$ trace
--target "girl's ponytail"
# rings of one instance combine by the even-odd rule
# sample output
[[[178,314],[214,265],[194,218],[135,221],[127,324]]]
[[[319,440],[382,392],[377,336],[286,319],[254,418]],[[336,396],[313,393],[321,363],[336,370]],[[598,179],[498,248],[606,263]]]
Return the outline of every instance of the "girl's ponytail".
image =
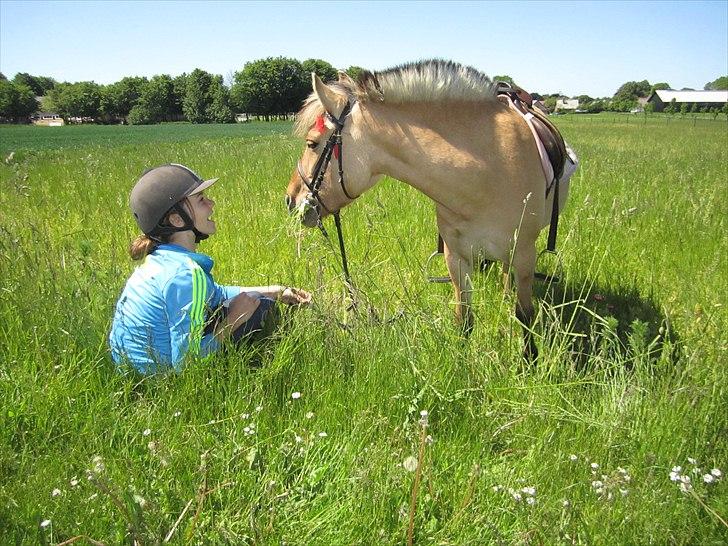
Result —
[[[152,253],[159,244],[159,242],[155,241],[145,234],[140,234],[130,245],[129,250],[132,260],[143,260],[148,254]]]

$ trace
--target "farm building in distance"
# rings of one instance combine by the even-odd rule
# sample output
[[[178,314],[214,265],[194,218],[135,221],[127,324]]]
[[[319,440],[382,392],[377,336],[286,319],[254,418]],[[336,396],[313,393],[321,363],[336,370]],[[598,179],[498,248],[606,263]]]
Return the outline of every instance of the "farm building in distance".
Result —
[[[578,109],[579,105],[579,99],[558,99],[555,106],[555,111],[566,110],[570,111],[574,111]]]
[[[647,102],[654,105],[654,110],[660,112],[674,100],[676,105],[680,106],[683,104],[697,104],[698,107],[702,108],[706,107],[711,108],[716,107],[720,109],[728,102],[728,90],[694,91],[660,90],[656,90],[648,97]]]

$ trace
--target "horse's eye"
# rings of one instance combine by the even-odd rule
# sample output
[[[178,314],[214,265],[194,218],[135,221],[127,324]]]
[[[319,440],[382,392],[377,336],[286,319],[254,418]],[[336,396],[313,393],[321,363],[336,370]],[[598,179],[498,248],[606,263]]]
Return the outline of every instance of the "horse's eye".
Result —
[[[306,142],[308,148],[313,150],[314,149],[318,146],[318,143],[310,140]]]

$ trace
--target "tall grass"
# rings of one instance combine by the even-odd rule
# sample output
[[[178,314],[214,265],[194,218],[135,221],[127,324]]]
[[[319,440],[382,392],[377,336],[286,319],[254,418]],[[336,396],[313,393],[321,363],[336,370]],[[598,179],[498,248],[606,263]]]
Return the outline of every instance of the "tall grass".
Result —
[[[194,140],[161,137],[122,144],[37,148],[0,165],[0,397],[0,543],[59,543],[83,536],[106,543],[343,544],[401,544],[407,541],[414,497],[413,539],[415,544],[721,544],[727,535],[728,489],[725,476],[707,484],[702,477],[715,468],[728,472],[728,410],[726,358],[726,215],[728,136],[725,123],[663,122],[623,123],[607,118],[564,117],[557,121],[583,161],[573,181],[569,206],[561,222],[562,284],[538,288],[540,363],[530,368],[521,359],[521,332],[513,317],[514,296],[503,293],[495,267],[476,279],[474,302],[478,322],[471,338],[464,342],[453,323],[449,286],[426,284],[424,266],[436,238],[433,205],[409,187],[387,179],[342,213],[352,273],[360,292],[359,313],[349,313],[336,252],[316,231],[303,231],[284,214],[283,191],[302,144],[286,134],[232,136],[213,132]],[[204,176],[220,176],[213,194],[219,233],[200,248],[214,257],[217,281],[250,285],[279,282],[312,289],[317,304],[293,314],[274,343],[193,363],[182,374],[148,378],[117,374],[106,352],[106,338],[116,298],[133,266],[125,251],[136,230],[127,208],[128,191],[145,167],[172,161],[188,165]],[[689,475],[691,488],[670,478],[674,477]],[[421,410],[429,412],[424,435]]]

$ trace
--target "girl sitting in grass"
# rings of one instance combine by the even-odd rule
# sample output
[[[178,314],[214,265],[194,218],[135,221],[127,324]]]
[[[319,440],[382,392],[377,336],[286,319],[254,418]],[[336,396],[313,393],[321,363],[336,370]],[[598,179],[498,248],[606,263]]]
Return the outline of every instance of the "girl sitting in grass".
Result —
[[[274,330],[279,318],[276,301],[291,305],[309,304],[312,296],[302,289],[279,286],[253,287],[223,286],[215,283],[211,274],[213,260],[208,256],[196,252],[197,244],[217,231],[212,217],[214,202],[202,193],[218,179],[204,181],[189,168],[176,164],[169,164],[146,171],[132,189],[130,200],[131,211],[143,233],[131,244],[130,251],[133,260],[144,260],[130,277],[116,305],[110,336],[111,355],[117,364],[129,363],[142,373],[152,373],[171,368],[180,371],[186,356],[201,357],[217,351],[224,340],[247,341],[267,336]]]

